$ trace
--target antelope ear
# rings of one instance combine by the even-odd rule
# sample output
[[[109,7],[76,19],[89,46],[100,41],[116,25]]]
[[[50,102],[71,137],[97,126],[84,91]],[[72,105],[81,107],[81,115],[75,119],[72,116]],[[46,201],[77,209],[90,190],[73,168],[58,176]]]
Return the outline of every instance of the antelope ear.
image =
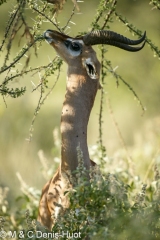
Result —
[[[95,65],[94,64],[91,60],[90,58],[86,59],[85,59],[84,63],[83,63],[85,68],[86,68],[87,73],[91,79],[98,79],[99,76],[98,76]]]

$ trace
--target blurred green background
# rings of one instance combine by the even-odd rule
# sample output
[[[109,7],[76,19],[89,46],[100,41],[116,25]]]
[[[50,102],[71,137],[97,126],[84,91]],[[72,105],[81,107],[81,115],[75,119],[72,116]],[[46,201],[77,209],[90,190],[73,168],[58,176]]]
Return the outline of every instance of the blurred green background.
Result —
[[[39,76],[30,74],[25,77],[21,77],[10,84],[11,87],[19,86],[27,86],[27,90],[23,97],[15,99],[9,97],[5,99],[7,106],[6,107],[2,97],[0,97],[0,186],[8,186],[10,190],[9,196],[11,200],[20,193],[20,184],[16,176],[16,171],[20,173],[26,183],[30,186],[41,189],[45,182],[44,178],[42,177],[40,161],[37,153],[42,148],[50,164],[55,164],[53,160],[55,152],[54,149],[53,130],[60,125],[60,115],[65,92],[66,74],[67,67],[64,63],[60,78],[56,86],[43,105],[35,121],[32,141],[29,144],[26,140],[29,136],[29,131],[34,112],[38,102],[40,92],[35,90],[32,94],[33,84],[39,83]],[[158,59],[146,44],[145,48],[141,51],[136,53],[131,53],[109,46],[107,49],[106,58],[112,62],[113,69],[118,67],[117,72],[130,84],[141,100],[147,111],[142,115],[142,110],[138,103],[129,89],[121,82],[117,89],[116,80],[110,75],[106,78],[105,90],[110,99],[114,115],[118,124],[128,150],[134,161],[136,174],[143,177],[150,162],[159,148],[160,139],[160,63]],[[139,29],[147,32],[147,36],[152,40],[155,45],[160,47],[160,11],[153,9],[153,6],[149,5],[149,1],[139,0],[125,0],[118,1],[117,12],[124,16]],[[93,21],[99,1],[97,0],[88,0],[79,4],[81,14],[76,14],[72,20],[76,25],[70,23],[70,28],[67,33],[73,36],[77,35],[79,31],[89,31],[91,22]],[[103,138],[107,151],[108,157],[113,157],[123,150],[121,143],[108,110],[107,101],[104,101],[103,122]],[[100,91],[99,91],[92,111],[88,128],[88,144],[92,145],[96,144],[98,137],[98,117],[100,101]],[[50,46],[43,42],[37,59],[34,55],[30,64],[33,66],[38,66],[46,64],[55,57],[55,52]],[[0,8],[0,39],[3,39],[5,28],[9,13],[13,7],[15,1],[10,1],[6,4],[3,4]],[[58,18],[62,27],[65,24],[71,13],[73,6],[73,2],[68,0]],[[110,26],[111,30],[116,31],[130,38],[137,39],[126,28],[124,25],[114,18],[114,22]],[[20,48],[17,42],[11,52],[11,60]],[[50,23],[42,24],[42,32],[47,29],[55,29]],[[32,14],[28,14],[27,18],[32,26],[34,17]],[[57,76],[53,76],[48,80],[53,84]],[[0,75],[0,82],[4,81],[3,80],[4,75]],[[1,54],[1,63],[3,63],[3,54]],[[94,47],[98,54],[98,47]],[[25,43],[23,39],[21,46]]]

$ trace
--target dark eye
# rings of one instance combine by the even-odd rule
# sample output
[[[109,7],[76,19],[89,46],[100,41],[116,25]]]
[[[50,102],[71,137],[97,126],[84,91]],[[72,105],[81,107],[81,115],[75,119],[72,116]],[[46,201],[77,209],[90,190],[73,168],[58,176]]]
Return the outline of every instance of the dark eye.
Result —
[[[72,41],[70,48],[72,49],[70,50],[78,51],[82,48],[81,47],[79,43],[73,42]]]
[[[82,52],[82,44],[77,40],[78,41],[74,40],[69,40],[71,39],[67,40],[64,42],[64,43],[67,49],[69,54],[74,57],[79,56]]]

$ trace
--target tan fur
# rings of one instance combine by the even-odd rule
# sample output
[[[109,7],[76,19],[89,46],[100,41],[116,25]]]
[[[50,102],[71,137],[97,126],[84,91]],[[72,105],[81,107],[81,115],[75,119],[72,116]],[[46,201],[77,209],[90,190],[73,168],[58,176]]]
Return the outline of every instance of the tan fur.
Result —
[[[68,54],[66,47],[64,45],[64,41],[69,37],[56,32],[54,30],[51,36],[54,40],[51,44],[58,53],[68,65],[67,82],[66,93],[62,109],[61,122],[61,163],[56,173],[50,181],[43,187],[39,208],[39,212],[38,221],[49,229],[51,229],[59,213],[68,207],[68,198],[64,194],[65,191],[72,186],[67,173],[75,170],[78,165],[77,152],[77,146],[80,146],[82,153],[83,151],[84,165],[87,169],[96,164],[90,160],[87,143],[87,127],[91,110],[92,109],[97,91],[100,85],[99,81],[100,69],[100,64],[92,47],[83,45],[81,56],[74,57]],[[85,66],[85,61],[89,58],[93,63],[97,73],[97,79],[91,79],[88,75]]]

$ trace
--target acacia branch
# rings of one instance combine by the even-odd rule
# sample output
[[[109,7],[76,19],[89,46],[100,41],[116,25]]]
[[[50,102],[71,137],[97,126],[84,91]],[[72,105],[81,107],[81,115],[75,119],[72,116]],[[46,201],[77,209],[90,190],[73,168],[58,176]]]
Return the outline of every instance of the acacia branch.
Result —
[[[127,83],[120,75],[116,73],[114,69],[112,67],[110,61],[107,61],[106,59],[106,65],[104,66],[116,79],[118,83],[118,80],[121,80],[128,88],[133,94],[137,100],[142,109],[143,113],[142,111],[142,115],[146,110],[142,103],[140,99],[134,90],[130,85],[130,84]]]
[[[38,8],[33,7],[32,9],[35,11],[39,14],[46,18],[49,22],[50,22],[61,32],[62,32],[61,28],[47,16],[42,12],[37,9]]]
[[[19,77],[23,75],[27,74],[34,71],[38,71],[37,72],[41,70],[46,69],[52,65],[52,63],[50,63],[44,66],[37,67],[24,71],[13,76],[9,77],[6,79],[4,81],[0,86],[1,88],[3,84],[3,86],[7,84],[8,84],[8,82],[13,80],[14,78]]]
[[[62,29],[63,29],[63,31],[66,29],[69,24],[69,23],[74,15],[75,13],[76,5],[74,5],[72,12],[69,19],[68,20],[66,24]]]
[[[115,14],[122,23],[125,24],[130,31],[141,37],[143,36],[143,34],[141,30],[134,28],[136,27],[132,24],[129,24],[128,20],[127,19],[122,17],[121,15],[116,12],[115,13]],[[146,44],[147,42],[150,47],[151,47],[152,51],[154,51],[154,52],[160,59],[160,51],[158,47],[154,45],[150,39],[146,37],[145,40]]]
[[[150,3],[151,4],[155,6],[153,7],[159,10],[160,10],[160,0],[159,2],[155,0],[151,0]]]
[[[117,3],[117,0],[114,0],[112,4],[111,8],[106,17],[103,25],[101,29],[104,29],[109,20],[110,20],[111,16],[115,11]]]
[[[60,60],[57,66],[56,65],[54,70],[57,70],[58,68],[58,74],[56,79],[52,87],[45,96],[43,99],[44,87],[44,81],[47,76],[47,73],[46,76],[43,77],[42,80],[41,84],[38,86],[41,86],[41,88],[39,100],[36,108],[34,114],[31,124],[29,132],[29,137],[28,141],[30,142],[32,138],[33,128],[33,124],[34,126],[35,121],[40,109],[41,109],[41,107],[44,103],[47,98],[53,90],[57,83],[60,76],[60,73],[62,61]],[[54,62],[56,59],[55,57]],[[53,66],[53,63],[52,64]]]
[[[19,54],[13,62],[9,65],[5,67],[2,67],[0,71],[0,74],[6,71],[15,65],[25,54],[38,40],[40,40],[44,39],[43,36],[39,36],[41,37],[37,37],[34,41],[35,42],[30,43],[25,49],[24,47],[22,53]]]
[[[4,36],[3,41],[2,39],[2,43],[0,47],[0,51],[1,51],[3,47],[9,33],[10,29],[11,28],[14,21],[21,6],[20,4],[17,9],[15,10],[17,11],[14,10],[11,15],[8,22]]]

